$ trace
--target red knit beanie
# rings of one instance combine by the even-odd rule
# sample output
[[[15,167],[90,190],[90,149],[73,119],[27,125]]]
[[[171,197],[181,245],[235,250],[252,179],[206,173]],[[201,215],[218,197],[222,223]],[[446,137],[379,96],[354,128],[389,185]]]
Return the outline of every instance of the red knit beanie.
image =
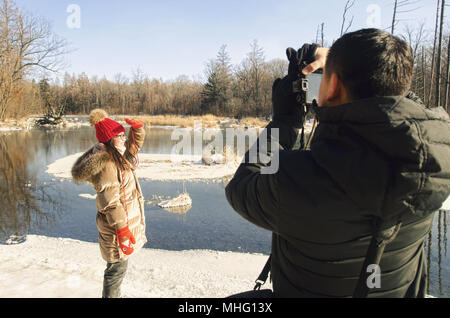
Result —
[[[115,136],[121,133],[125,133],[125,129],[122,125],[115,121],[107,117],[107,113],[101,109],[95,109],[90,112],[89,119],[90,123],[95,126],[96,132],[96,137],[100,143],[104,143],[108,141]]]

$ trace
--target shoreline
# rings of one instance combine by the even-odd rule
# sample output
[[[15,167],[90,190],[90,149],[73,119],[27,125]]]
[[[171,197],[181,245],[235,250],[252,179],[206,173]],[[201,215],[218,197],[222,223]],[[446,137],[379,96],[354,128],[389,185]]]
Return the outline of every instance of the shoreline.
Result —
[[[212,115],[186,116],[179,115],[110,115],[111,118],[125,124],[125,118],[134,118],[142,120],[148,128],[161,128],[165,129],[180,128],[196,128],[195,121],[202,121],[202,129],[219,129],[224,125],[229,125],[229,127],[238,127],[240,126],[252,128],[263,128],[270,122],[256,117],[247,117],[240,119],[229,117],[223,117]],[[29,115],[31,116],[18,119],[8,119],[4,121],[0,121],[0,132],[28,130],[39,127],[35,126],[36,121],[44,115]],[[41,127],[56,128],[66,128],[87,126],[91,126],[88,120],[88,115],[64,115],[62,124],[56,125],[45,125]],[[82,117],[83,122],[79,121]]]

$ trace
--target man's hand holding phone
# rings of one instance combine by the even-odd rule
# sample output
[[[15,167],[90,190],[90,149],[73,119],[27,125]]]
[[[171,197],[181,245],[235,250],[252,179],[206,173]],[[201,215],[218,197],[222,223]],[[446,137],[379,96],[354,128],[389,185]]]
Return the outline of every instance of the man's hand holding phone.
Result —
[[[324,69],[326,64],[327,57],[330,49],[328,48],[318,47],[315,54],[315,61],[311,63],[301,70],[304,75],[308,75],[319,69]]]

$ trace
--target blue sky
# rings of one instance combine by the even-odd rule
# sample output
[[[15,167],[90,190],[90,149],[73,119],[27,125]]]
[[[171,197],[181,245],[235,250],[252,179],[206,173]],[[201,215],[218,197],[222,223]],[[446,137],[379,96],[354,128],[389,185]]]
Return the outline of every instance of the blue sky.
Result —
[[[215,57],[221,45],[225,44],[234,64],[239,64],[249,51],[251,41],[256,40],[263,49],[267,60],[275,58],[285,58],[285,49],[290,46],[297,48],[306,42],[310,42],[315,39],[318,25],[325,22],[325,42],[329,45],[339,37],[345,0],[221,0],[132,0],[16,0],[17,4],[23,9],[35,15],[45,17],[52,25],[54,33],[65,38],[75,50],[67,56],[67,67],[61,71],[78,74],[84,72],[90,77],[94,75],[112,80],[117,73],[130,77],[133,71],[138,68],[151,78],[174,79],[180,75],[186,75],[192,79],[199,79],[203,76],[206,62]],[[388,28],[392,20],[393,0],[355,0],[355,4],[348,14],[348,19],[355,16],[350,31],[367,27],[374,15],[379,16],[380,28]],[[402,20],[398,27],[398,33],[403,32],[406,25],[417,27],[418,23],[425,22],[429,32],[433,32],[436,3],[432,0],[418,0],[418,4],[408,7],[421,9],[399,15]],[[74,11],[66,12],[70,4],[76,4],[80,9],[80,28],[69,28],[67,21]],[[374,3],[378,11],[373,11]]]

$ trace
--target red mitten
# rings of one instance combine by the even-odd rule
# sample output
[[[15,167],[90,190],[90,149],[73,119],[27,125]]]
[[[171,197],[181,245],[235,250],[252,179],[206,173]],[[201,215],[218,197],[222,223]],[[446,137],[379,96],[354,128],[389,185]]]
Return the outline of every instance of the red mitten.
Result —
[[[136,243],[136,241],[133,235],[129,229],[128,226],[125,227],[117,231],[118,242],[120,247],[122,251],[125,255],[129,255],[133,253],[134,249],[132,245]]]
[[[133,119],[126,118],[125,120],[127,124],[128,124],[133,127],[131,128],[137,129],[141,128],[145,125],[144,124],[142,121]]]

